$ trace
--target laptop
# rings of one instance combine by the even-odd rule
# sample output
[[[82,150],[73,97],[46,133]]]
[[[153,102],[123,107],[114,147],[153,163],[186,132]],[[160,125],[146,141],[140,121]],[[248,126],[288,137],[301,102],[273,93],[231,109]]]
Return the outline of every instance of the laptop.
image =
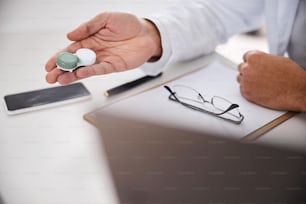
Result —
[[[4,202],[1,197],[1,194],[0,196],[0,204],[4,204]]]
[[[119,200],[121,204],[210,204],[237,203],[241,204],[278,203],[306,203],[306,153],[289,149],[283,149],[275,147],[243,142],[210,133],[201,133],[177,128],[167,127],[143,121],[139,121],[108,114],[109,115],[100,115],[98,124],[105,153]]]

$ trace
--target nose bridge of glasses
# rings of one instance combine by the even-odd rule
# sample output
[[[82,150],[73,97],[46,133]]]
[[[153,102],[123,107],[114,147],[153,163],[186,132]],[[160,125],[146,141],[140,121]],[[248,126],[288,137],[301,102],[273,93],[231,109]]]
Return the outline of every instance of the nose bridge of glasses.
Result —
[[[195,89],[191,87],[185,85],[177,84],[175,85],[173,85],[173,89],[175,93],[176,93],[179,98],[193,100],[198,100],[202,102],[207,102],[201,93]]]

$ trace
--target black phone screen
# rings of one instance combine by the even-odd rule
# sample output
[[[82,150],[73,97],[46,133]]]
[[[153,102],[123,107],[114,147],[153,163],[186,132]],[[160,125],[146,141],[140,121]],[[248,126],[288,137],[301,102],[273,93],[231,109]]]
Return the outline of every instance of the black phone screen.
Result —
[[[68,85],[64,86],[60,86],[43,89],[26,92],[8,95],[4,96],[4,99],[7,106],[8,111],[14,111],[43,105],[55,103],[78,98],[91,95],[90,93],[82,83],[75,83]]]

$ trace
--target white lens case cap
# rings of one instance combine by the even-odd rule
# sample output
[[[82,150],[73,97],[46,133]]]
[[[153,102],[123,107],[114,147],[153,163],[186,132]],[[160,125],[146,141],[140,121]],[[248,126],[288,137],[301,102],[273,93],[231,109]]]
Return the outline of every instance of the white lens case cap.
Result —
[[[95,52],[90,49],[86,48],[82,48],[78,50],[77,50],[75,54],[79,59],[78,66],[78,67],[81,66],[89,66],[95,63],[96,59],[96,56]]]

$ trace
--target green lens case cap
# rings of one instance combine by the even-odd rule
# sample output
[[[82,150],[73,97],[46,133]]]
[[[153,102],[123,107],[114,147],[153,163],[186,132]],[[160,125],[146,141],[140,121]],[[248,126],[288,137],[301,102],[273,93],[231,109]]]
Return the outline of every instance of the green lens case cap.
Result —
[[[73,54],[69,53],[61,53],[57,58],[57,59],[56,63],[58,67],[62,68],[63,70],[67,70],[67,71],[75,69],[78,65],[79,60],[77,56]]]

